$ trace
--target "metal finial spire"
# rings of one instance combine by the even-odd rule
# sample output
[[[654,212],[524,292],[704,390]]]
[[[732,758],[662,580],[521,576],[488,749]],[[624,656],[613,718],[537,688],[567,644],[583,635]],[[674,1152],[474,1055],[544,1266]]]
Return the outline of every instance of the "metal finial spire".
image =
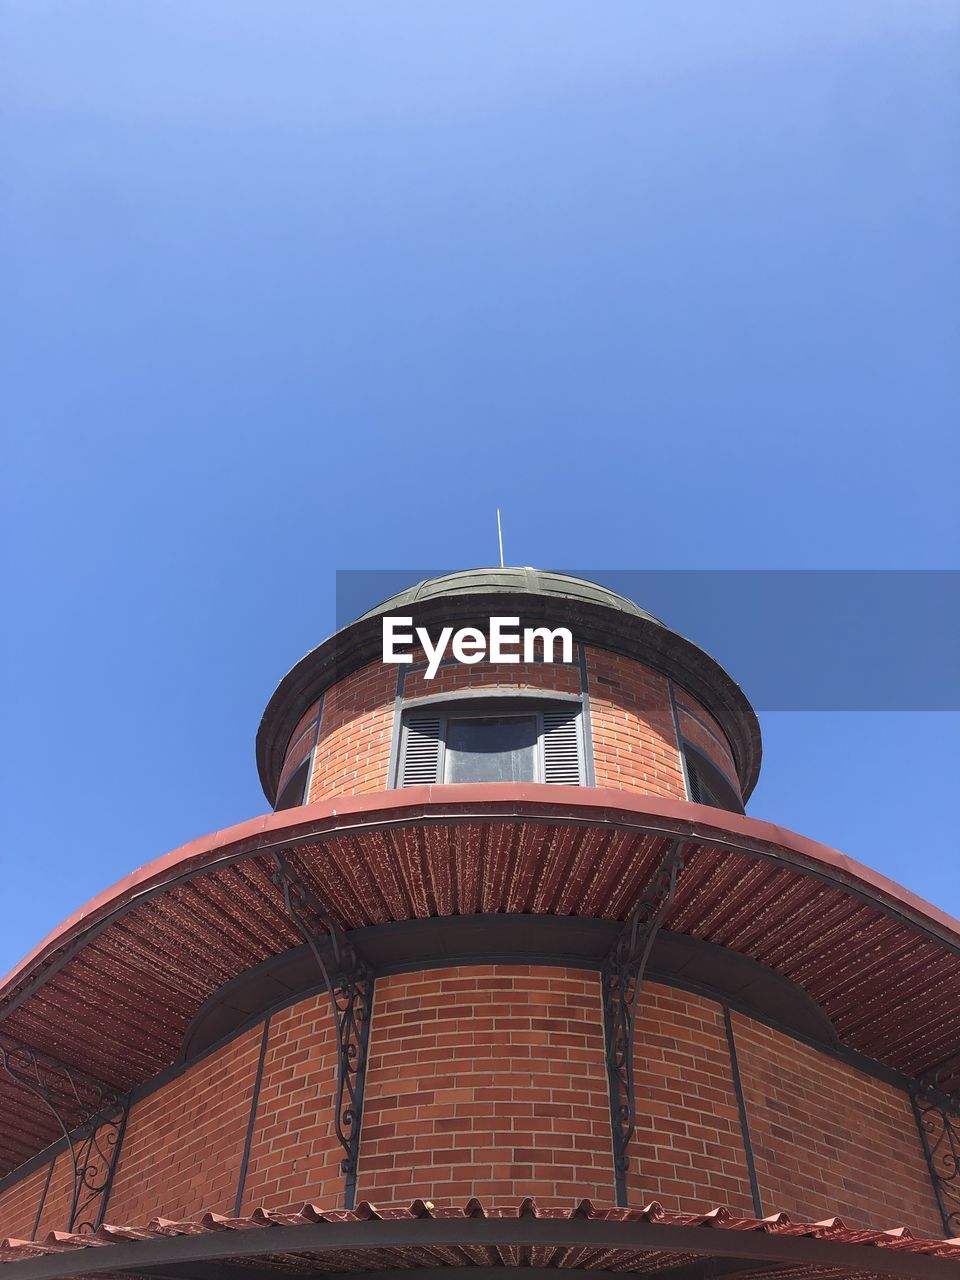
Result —
[[[500,566],[502,569],[504,566],[504,562],[503,543],[501,521],[500,510],[498,507],[497,512],[498,540],[499,544]]]

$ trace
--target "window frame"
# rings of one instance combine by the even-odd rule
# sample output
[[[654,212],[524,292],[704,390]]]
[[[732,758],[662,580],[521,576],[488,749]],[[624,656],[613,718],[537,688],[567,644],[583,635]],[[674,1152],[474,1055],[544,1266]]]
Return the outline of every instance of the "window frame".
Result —
[[[457,691],[401,701],[396,710],[396,730],[389,776],[391,789],[404,789],[403,777],[406,763],[407,736],[406,729],[409,719],[423,715],[440,721],[437,779],[432,785],[474,786],[476,782],[448,783],[443,781],[447,739],[447,725],[451,719],[516,718],[536,718],[535,769],[534,785],[554,785],[545,781],[544,712],[568,707],[576,721],[578,782],[565,785],[589,786],[588,754],[589,748],[583,698],[580,694],[529,692],[525,690],[482,690]]]
[[[728,812],[744,814],[745,809],[738,791],[719,767],[700,749],[684,738],[681,743],[687,786],[688,798],[691,802],[721,809]],[[704,791],[710,799],[702,799]]]
[[[325,694],[321,694],[316,704],[317,708],[315,718],[308,722],[298,736],[289,742],[284,756],[285,760],[311,732],[313,740],[309,750],[304,757],[292,771],[282,787],[278,786],[272,812],[281,812],[293,807],[301,807],[308,802],[319,740],[325,699]],[[281,806],[279,802],[284,796],[294,778],[305,767],[306,773],[298,804],[286,804]],[[279,779],[283,781],[283,768]]]
[[[280,812],[301,806],[306,803],[312,770],[313,753],[311,750],[304,758],[291,772],[282,790],[278,793],[273,812]],[[293,783],[302,772],[303,778],[299,793],[300,798],[292,803],[281,803]]]

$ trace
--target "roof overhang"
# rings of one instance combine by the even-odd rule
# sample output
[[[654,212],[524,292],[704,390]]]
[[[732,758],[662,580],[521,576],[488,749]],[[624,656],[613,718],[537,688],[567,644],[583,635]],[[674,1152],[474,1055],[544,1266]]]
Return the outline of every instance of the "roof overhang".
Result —
[[[480,784],[394,791],[271,814],[190,843],[124,878],[61,925],[0,983],[0,1031],[120,1089],[136,1088],[176,1060],[191,1020],[217,990],[264,961],[301,945],[271,878],[271,854],[283,851],[345,930],[362,930],[396,921],[456,920],[486,912],[616,921],[628,918],[670,842],[683,838],[689,852],[664,929],[718,946],[766,966],[803,990],[824,1011],[845,1047],[913,1078],[955,1058],[960,1041],[960,923],[850,858],[772,824],[700,806],[621,792],[524,784]],[[0,1177],[53,1140],[49,1117],[31,1108],[30,1096],[0,1076],[0,1106],[6,1109]]]

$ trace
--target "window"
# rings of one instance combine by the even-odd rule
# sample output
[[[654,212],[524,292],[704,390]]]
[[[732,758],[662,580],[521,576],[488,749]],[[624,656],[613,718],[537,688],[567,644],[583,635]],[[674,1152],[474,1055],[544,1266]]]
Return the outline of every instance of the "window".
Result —
[[[292,773],[279,792],[275,806],[275,811],[297,807],[305,803],[306,799],[305,793],[308,781],[312,756],[308,756]]]
[[[307,793],[322,712],[324,699],[322,695],[308,713],[309,719],[299,724],[296,737],[287,747],[279,781],[274,812],[304,805],[307,801]],[[294,761],[299,761],[295,768],[290,769]]]
[[[743,806],[738,794],[717,767],[703,753],[685,744],[684,753],[690,796],[693,802],[743,814]]]
[[[581,786],[584,781],[584,758],[580,702],[537,703],[533,700],[514,698],[433,704],[408,710],[403,714],[396,785],[403,787],[448,783],[501,782],[540,782]]]
[[[489,716],[476,718],[448,718],[445,742],[443,778],[445,782],[510,781],[536,781],[538,725],[536,716]]]

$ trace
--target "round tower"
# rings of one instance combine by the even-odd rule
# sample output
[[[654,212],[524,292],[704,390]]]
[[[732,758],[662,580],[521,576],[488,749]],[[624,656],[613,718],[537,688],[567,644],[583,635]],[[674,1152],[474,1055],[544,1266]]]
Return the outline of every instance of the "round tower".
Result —
[[[272,812],[180,848],[102,892],[39,945],[0,986],[0,1251],[12,1280],[88,1274],[232,1280],[257,1272],[384,1272],[471,1268],[630,1271],[667,1275],[956,1275],[960,1232],[960,923],[846,856],[743,812],[760,770],[760,727],[745,694],[710,656],[633,603],[592,582],[528,568],[458,572],[410,587],[330,637],[282,678],[256,737],[259,772]],[[493,661],[479,643],[497,617],[541,643],[513,643]],[[402,619],[411,637],[402,661],[385,661],[385,620]],[[471,649],[434,642],[471,628]]]
[[[443,736],[464,719],[518,718],[565,710],[576,721],[577,763],[552,769],[551,743],[542,739],[524,768],[526,781],[554,781],[680,799],[693,798],[741,813],[760,771],[760,734],[756,716],[740,689],[712,658],[629,600],[601,586],[567,575],[517,568],[460,572],[423,582],[384,602],[310,652],[281,682],[263,716],[257,742],[258,767],[267,798],[277,809],[418,783],[455,781],[456,755],[440,740],[435,775],[427,777],[434,757],[410,768],[405,748],[411,726],[443,717]],[[471,626],[483,631],[493,617],[512,618],[519,627],[566,627],[576,638],[567,663],[524,662],[518,648],[513,662],[447,660],[428,678],[426,655],[418,648],[409,664],[391,666],[383,661],[382,620],[399,615],[430,631]],[[479,743],[485,727],[474,723],[474,740]]]

